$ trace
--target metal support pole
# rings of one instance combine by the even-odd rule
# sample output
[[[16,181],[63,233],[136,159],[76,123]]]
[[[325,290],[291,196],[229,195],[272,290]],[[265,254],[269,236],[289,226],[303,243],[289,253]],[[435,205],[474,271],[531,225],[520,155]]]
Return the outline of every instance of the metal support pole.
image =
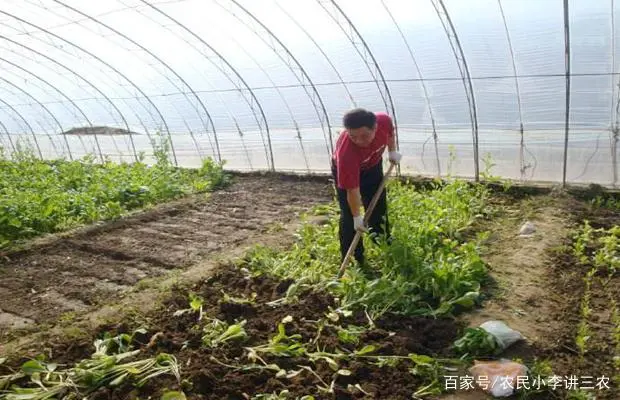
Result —
[[[565,132],[564,145],[563,168],[563,174],[562,183],[563,187],[566,187],[567,161],[568,144],[569,134],[570,106],[570,85],[571,81],[570,76],[571,71],[570,64],[570,50],[569,9],[568,0],[564,0],[564,22],[565,44],[565,65],[566,71],[565,75],[566,83],[566,94],[565,117]]]

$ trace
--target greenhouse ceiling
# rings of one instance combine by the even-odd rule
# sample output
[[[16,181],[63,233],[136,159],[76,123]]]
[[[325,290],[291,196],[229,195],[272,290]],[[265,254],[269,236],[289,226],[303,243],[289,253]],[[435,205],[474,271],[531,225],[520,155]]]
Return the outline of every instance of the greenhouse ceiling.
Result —
[[[27,144],[38,157],[75,159],[87,154],[130,162],[144,154],[148,160],[164,139],[168,139],[172,161],[181,166],[198,166],[206,156],[225,161],[230,169],[323,172],[328,170],[330,153],[341,129],[343,113],[356,106],[389,113],[394,121],[403,158],[401,173],[478,178],[485,173],[525,181],[594,183],[615,187],[618,180],[617,151],[620,111],[619,27],[620,6],[613,0],[334,0],[179,0],[173,1],[133,0],[0,0],[0,145],[9,153]]]

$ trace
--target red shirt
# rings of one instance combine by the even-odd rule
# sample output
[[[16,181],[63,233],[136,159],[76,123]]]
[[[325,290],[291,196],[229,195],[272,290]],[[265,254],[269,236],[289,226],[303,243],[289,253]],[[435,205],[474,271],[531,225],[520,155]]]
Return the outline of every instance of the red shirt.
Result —
[[[388,143],[389,139],[393,137],[393,125],[392,120],[388,114],[384,113],[376,113],[377,121],[377,127],[375,136],[369,147],[360,147],[351,141],[346,130],[341,132],[336,144],[335,152],[333,157],[336,163],[338,187],[341,189],[352,189],[360,186],[360,172],[372,168],[382,161],[382,155]]]

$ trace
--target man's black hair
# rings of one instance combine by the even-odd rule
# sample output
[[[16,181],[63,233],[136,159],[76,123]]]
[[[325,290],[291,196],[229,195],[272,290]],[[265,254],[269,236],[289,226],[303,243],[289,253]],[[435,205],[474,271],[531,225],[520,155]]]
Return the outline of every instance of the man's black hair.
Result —
[[[376,115],[372,112],[366,110],[362,108],[355,108],[345,113],[343,120],[343,124],[346,129],[357,129],[363,127],[373,128],[376,122]]]

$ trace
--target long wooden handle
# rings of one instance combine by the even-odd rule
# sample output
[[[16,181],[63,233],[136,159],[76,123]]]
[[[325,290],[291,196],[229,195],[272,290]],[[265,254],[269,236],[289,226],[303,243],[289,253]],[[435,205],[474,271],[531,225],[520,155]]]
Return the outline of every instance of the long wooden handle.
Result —
[[[365,210],[364,225],[366,226],[371,215],[378,201],[380,196],[384,189],[388,178],[395,166],[395,164],[391,163],[387,171],[384,176],[382,181],[378,189],[374,195],[369,206],[367,210]],[[350,246],[340,267],[337,277],[341,278],[345,272],[348,261],[356,248],[358,243],[361,238],[362,231],[357,230],[353,240]]]

